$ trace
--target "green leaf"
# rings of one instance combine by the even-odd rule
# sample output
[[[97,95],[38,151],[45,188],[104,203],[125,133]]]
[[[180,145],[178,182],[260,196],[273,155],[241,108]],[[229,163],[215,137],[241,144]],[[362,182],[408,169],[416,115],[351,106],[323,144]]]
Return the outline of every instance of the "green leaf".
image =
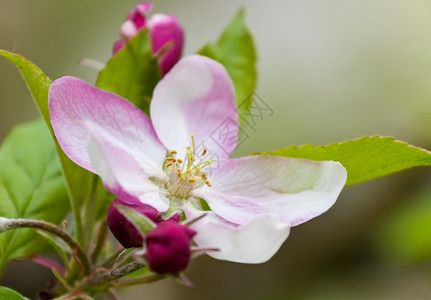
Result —
[[[58,144],[54,136],[50,121],[48,105],[48,96],[49,88],[52,83],[50,79],[36,66],[31,62],[27,60],[20,55],[11,53],[0,49],[0,55],[6,58],[16,65],[20,71],[31,93],[33,98],[53,136],[56,148],[65,179],[74,216],[77,239],[81,244],[84,240],[88,240],[91,238],[85,238],[82,226],[82,222],[80,213],[84,202],[91,196],[92,183],[95,175],[80,167],[71,161],[64,153]],[[91,231],[86,231],[87,235],[91,235]]]
[[[137,34],[126,46],[114,55],[107,63],[104,69],[99,72],[96,82],[97,87],[113,92],[129,100],[144,111],[148,113],[153,90],[156,85],[161,78],[161,72],[158,65],[157,59],[152,53],[150,36],[148,30],[144,29]]]
[[[44,220],[56,224],[60,223],[70,211],[67,193],[61,171],[61,167],[56,154],[55,148],[48,129],[41,119],[37,121],[16,127],[7,137],[0,149],[0,215],[9,218],[23,218]],[[50,249],[46,242],[35,234],[34,229],[18,229],[0,234],[0,274],[9,260],[20,257],[26,257],[36,254],[45,252]]]
[[[224,31],[216,43],[206,45],[198,53],[208,57],[217,61],[224,65],[227,71],[232,79],[234,84],[237,105],[241,125],[248,118],[250,108],[253,103],[253,94],[255,90],[257,79],[257,70],[256,68],[257,56],[252,36],[245,24],[245,15],[244,10],[240,10],[235,17]]]
[[[338,161],[346,168],[348,175],[346,186],[357,184],[371,180],[397,172],[418,166],[431,166],[431,152],[408,144],[390,137],[375,137],[365,137],[340,143],[318,146],[313,145],[291,146],[283,149],[262,153],[258,153],[255,155],[272,155],[289,157],[302,158],[319,161],[326,160]]]
[[[0,299],[5,300],[28,300],[28,298],[26,298],[21,295],[15,291],[11,289],[4,287],[0,287]]]
[[[18,54],[11,53],[4,50],[0,50],[0,56],[4,57],[13,63],[20,71],[28,87],[39,110],[49,127],[52,133],[52,127],[50,122],[48,104],[48,92],[50,85],[51,87],[52,82],[38,67],[31,62],[27,60],[22,56]]]

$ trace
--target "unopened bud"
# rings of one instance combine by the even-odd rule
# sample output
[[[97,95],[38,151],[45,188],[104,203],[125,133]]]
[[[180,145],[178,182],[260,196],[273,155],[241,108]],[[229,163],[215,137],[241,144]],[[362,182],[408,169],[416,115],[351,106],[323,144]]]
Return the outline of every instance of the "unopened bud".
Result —
[[[116,205],[121,205],[128,206],[156,223],[158,212],[155,208],[137,201],[134,203],[126,202],[119,199],[115,199],[111,204],[108,210],[107,220],[108,226],[110,230],[116,239],[121,243],[124,248],[138,247],[142,247],[144,240],[142,235],[138,229],[119,211]]]
[[[196,235],[195,231],[184,225],[178,223],[172,220],[159,222],[157,227],[149,233],[146,238],[146,253],[145,255],[151,270],[160,274],[170,274],[175,275],[185,270],[190,261],[191,253],[191,239]]]
[[[128,15],[126,20],[121,27],[120,34],[122,38],[114,44],[113,51],[114,54],[124,47],[126,43],[142,29],[144,28],[148,28],[151,37],[152,49],[153,54],[158,54],[159,51],[164,51],[164,47],[168,47],[165,53],[161,52],[161,56],[159,60],[159,65],[163,74],[166,74],[181,57],[184,43],[184,32],[176,17],[171,15],[157,14],[148,19],[148,15],[154,6],[149,2],[142,2],[134,7]]]

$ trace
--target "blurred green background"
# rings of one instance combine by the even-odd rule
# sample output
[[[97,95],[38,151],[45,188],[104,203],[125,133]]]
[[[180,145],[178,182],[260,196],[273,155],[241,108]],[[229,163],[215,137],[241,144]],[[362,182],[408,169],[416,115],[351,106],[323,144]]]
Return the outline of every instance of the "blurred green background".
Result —
[[[256,93],[275,113],[257,122],[256,131],[245,128],[250,137],[237,151],[238,155],[307,143],[325,144],[368,135],[388,135],[425,148],[431,149],[431,1],[376,0],[348,1],[343,0],[205,1],[162,1],[155,1],[155,12],[176,15],[186,30],[185,55],[196,52],[205,43],[215,40],[240,7],[246,7],[248,25],[255,38],[259,56],[259,84]],[[119,293],[119,299],[352,299],[431,299],[431,172],[430,168],[418,168],[371,182],[345,189],[332,209],[320,217],[293,229],[291,235],[275,257],[267,263],[259,265],[244,265],[218,261],[205,257],[195,260],[186,273],[197,286],[191,290],[171,281],[144,286]],[[127,13],[138,1],[80,0],[71,1],[39,0],[0,0],[0,48],[19,53],[34,62],[53,79],[66,75],[73,75],[94,83],[96,71],[76,66],[81,58],[91,58],[104,62],[110,57],[113,42],[118,38],[119,28]],[[13,125],[35,118],[38,114],[23,81],[14,66],[5,59],[0,59],[0,138],[4,137]],[[33,297],[37,289],[43,288],[50,272],[21,261],[11,264],[1,282]]]

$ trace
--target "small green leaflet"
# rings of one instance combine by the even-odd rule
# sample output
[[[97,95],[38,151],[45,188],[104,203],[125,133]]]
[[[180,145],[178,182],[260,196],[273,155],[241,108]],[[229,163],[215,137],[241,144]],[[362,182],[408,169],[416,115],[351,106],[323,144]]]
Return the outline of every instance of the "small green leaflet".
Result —
[[[49,130],[41,119],[37,121],[16,127],[6,138],[0,149],[0,215],[9,218],[23,218],[44,220],[58,225],[70,211],[69,201],[60,166]],[[9,260],[20,257],[26,257],[36,254],[43,253],[50,249],[49,245],[31,229],[17,229],[0,234],[0,274]]]
[[[384,137],[374,136],[372,137],[363,137],[358,139],[345,141],[344,142],[318,146],[313,145],[291,146],[283,149],[262,153],[258,153],[255,155],[271,155],[300,158],[320,161],[327,160],[338,161],[346,168],[348,175],[346,186],[357,184],[368,181],[400,171],[419,166],[431,166],[431,152],[421,148],[413,146],[401,141],[396,140],[391,137]]]
[[[250,107],[253,105],[254,93],[257,81],[257,70],[256,68],[257,56],[252,36],[245,24],[245,15],[244,10],[240,10],[224,31],[216,43],[206,45],[197,53],[208,57],[217,61],[224,65],[234,84],[236,100],[241,125],[248,118]]]
[[[63,262],[64,268],[65,266],[66,271],[69,271],[69,263],[67,255],[65,251],[66,245],[64,248],[59,245],[59,241],[61,244],[61,241],[57,240],[56,240],[54,236],[48,233],[41,230],[36,230],[36,233],[40,235],[56,252],[59,255]]]
[[[50,129],[53,133],[50,122],[48,104],[48,92],[50,85],[51,87],[52,82],[38,67],[26,59],[22,56],[18,54],[11,53],[4,50],[0,50],[0,56],[4,57],[10,61],[20,70],[21,74],[27,85],[39,110]]]
[[[0,287],[0,299],[5,300],[28,300],[28,298],[26,298],[21,295],[15,291],[11,289],[4,287]]]
[[[48,94],[49,88],[52,83],[50,79],[35,65],[20,55],[8,52],[4,50],[0,50],[0,55],[12,62],[20,71],[32,95],[32,96],[55,140],[55,145],[64,175],[74,215],[76,232],[78,241],[83,241],[83,235],[82,222],[80,212],[85,201],[90,195],[94,175],[73,163],[64,153],[59,146],[54,136],[49,116],[48,101]]]
[[[97,87],[113,92],[129,100],[148,114],[149,110],[149,104],[151,100],[153,89],[161,78],[161,72],[158,65],[157,58],[152,54],[150,36],[148,30],[144,29],[139,32],[124,48],[119,51],[109,60],[104,68],[99,73],[96,82]]]

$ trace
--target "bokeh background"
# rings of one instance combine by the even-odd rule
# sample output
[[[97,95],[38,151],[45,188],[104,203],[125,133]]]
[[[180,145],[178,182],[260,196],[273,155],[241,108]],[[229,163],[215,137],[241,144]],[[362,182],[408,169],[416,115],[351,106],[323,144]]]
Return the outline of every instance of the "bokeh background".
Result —
[[[247,23],[254,36],[259,56],[259,84],[256,92],[275,113],[259,121],[255,131],[249,129],[250,138],[237,150],[237,155],[307,143],[326,144],[368,135],[394,136],[399,139],[426,148],[431,149],[431,2],[427,0],[352,0],[196,1],[155,1],[155,12],[176,15],[186,30],[185,54],[195,53],[203,44],[215,40],[240,8],[245,6]],[[267,263],[259,265],[244,265],[218,261],[205,256],[195,260],[186,272],[197,287],[188,289],[171,280],[118,293],[120,299],[360,299],[431,299],[431,168],[417,168],[367,183],[345,189],[332,209],[323,215],[292,230],[291,235],[275,257]],[[129,10],[138,1],[86,0],[63,1],[53,0],[0,0],[0,48],[19,53],[34,62],[53,79],[66,75],[73,75],[94,83],[96,71],[77,66],[79,59],[90,58],[104,62],[109,59],[113,43],[118,37],[119,28]],[[14,125],[37,117],[38,113],[19,73],[11,63],[1,57],[0,62],[0,135],[2,139]],[[37,289],[43,288],[50,272],[29,263],[19,262],[10,265],[0,283],[13,287],[33,299]]]

